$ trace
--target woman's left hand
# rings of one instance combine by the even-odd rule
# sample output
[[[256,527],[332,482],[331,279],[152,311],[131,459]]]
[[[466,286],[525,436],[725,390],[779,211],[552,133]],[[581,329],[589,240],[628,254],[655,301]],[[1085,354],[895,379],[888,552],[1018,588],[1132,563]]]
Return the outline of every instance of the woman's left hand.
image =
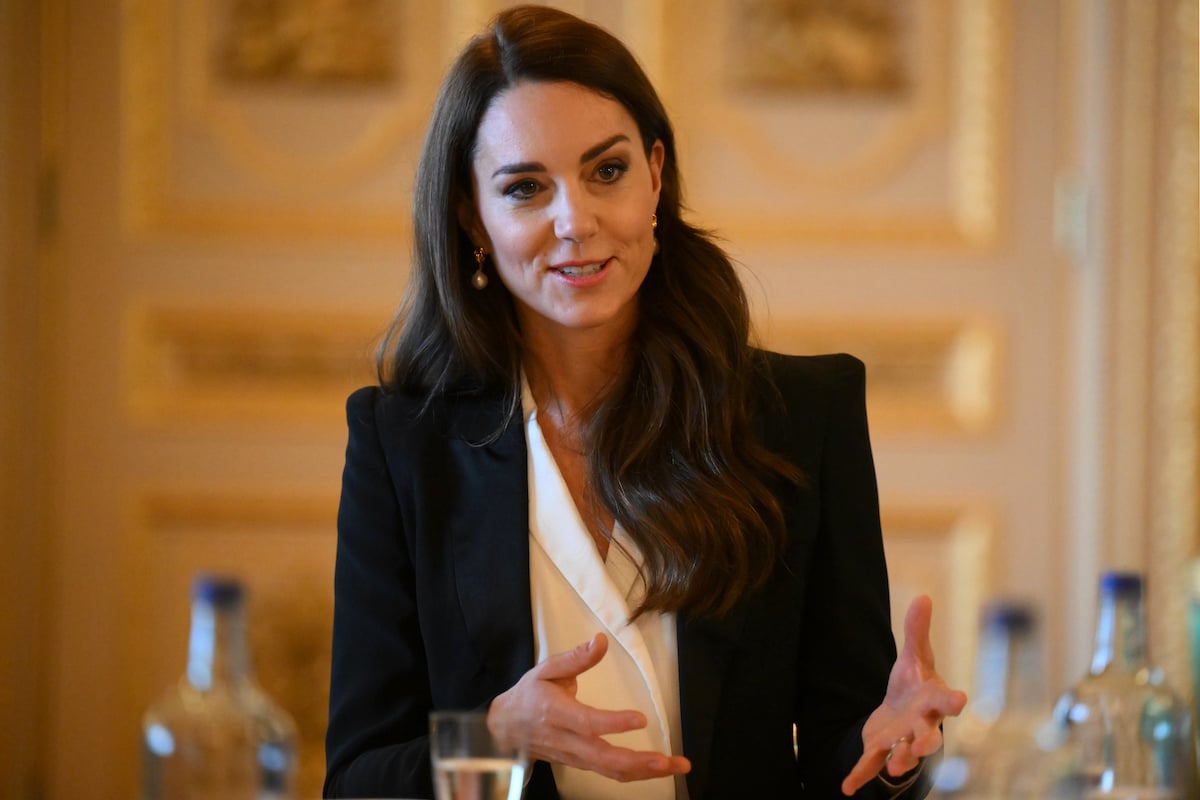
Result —
[[[940,726],[945,717],[959,715],[968,700],[963,692],[949,688],[936,671],[929,637],[932,603],[926,595],[913,599],[905,618],[905,644],[891,672],[884,701],[868,718],[862,733],[864,749],[863,755],[841,785],[843,793],[848,796],[882,773],[893,778],[901,776],[918,766],[920,759],[939,751],[943,741]]]

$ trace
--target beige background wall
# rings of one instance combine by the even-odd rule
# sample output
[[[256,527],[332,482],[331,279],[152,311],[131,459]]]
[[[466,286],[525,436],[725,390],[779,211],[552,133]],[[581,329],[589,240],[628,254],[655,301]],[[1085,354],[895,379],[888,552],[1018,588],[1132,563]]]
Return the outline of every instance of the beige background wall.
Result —
[[[233,3],[192,0],[0,0],[0,162],[5,166],[0,198],[0,352],[4,375],[0,400],[0,653],[0,797],[131,797],[136,785],[138,715],[183,667],[188,579],[197,568],[233,569],[251,582],[255,661],[264,684],[296,714],[305,733],[305,788],[315,798],[320,779],[336,500],[344,437],[341,404],[350,388],[370,380],[369,349],[404,286],[410,173],[439,74],[461,44],[502,2],[359,3],[372,17],[348,52],[329,39],[306,39],[309,60],[279,78],[232,77],[218,44],[272,45],[228,35]],[[1088,655],[1096,572],[1111,565],[1149,571],[1152,649],[1182,688],[1188,668],[1183,623],[1188,563],[1196,554],[1198,319],[1195,0],[912,0],[878,5],[896,12],[894,27],[837,19],[789,28],[778,4],[753,0],[578,0],[558,5],[601,21],[633,46],[674,114],[693,217],[723,234],[744,269],[764,342],[790,352],[846,350],[864,357],[895,605],[922,591],[935,596],[935,644],[945,673],[969,688],[978,605],[997,594],[1030,598],[1042,608],[1050,690],[1080,674]],[[838,75],[842,88],[807,86],[816,73]]]

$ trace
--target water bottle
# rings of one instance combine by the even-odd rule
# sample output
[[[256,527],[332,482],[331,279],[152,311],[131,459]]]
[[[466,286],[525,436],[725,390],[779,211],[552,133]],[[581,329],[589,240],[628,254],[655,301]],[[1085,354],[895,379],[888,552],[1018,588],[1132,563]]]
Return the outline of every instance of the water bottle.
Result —
[[[980,624],[980,643],[976,660],[976,674],[972,700],[948,744],[950,752],[935,771],[932,797],[959,800],[1027,796],[1023,783],[1030,757],[1035,751],[1035,735],[1038,725],[1047,717],[1041,649],[1037,634],[1036,614],[1028,603],[997,599],[985,607]]]
[[[188,660],[185,675],[145,712],[142,724],[142,800],[284,800],[291,798],[297,755],[297,732],[292,718],[268,698],[253,679],[246,640],[243,586],[234,578],[200,574],[193,583]]]
[[[1057,700],[1053,715],[1067,769],[1059,778],[1055,798],[1188,800],[1192,779],[1191,714],[1184,701],[1168,687],[1161,670],[1150,666],[1146,646],[1142,577],[1137,573],[1111,572],[1101,576],[1094,652],[1089,673]]]
[[[1193,781],[1195,785],[1194,794],[1200,797],[1200,776],[1195,768],[1200,762],[1200,727],[1194,723],[1200,710],[1200,559],[1192,561],[1192,582],[1188,612],[1188,624],[1191,656],[1190,660],[1193,706],[1193,738],[1194,742]]]

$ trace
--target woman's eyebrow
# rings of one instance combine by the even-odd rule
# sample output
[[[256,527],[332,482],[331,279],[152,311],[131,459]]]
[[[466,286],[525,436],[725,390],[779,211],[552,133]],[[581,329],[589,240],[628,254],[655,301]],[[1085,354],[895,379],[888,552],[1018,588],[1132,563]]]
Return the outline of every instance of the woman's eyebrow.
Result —
[[[584,152],[580,159],[580,163],[583,164],[595,158],[614,145],[622,141],[629,142],[629,137],[624,134],[616,134]]]
[[[519,162],[501,166],[493,173],[492,178],[503,175],[533,172],[543,172],[547,170],[541,162]],[[580,163],[584,164],[600,155],[614,145],[622,141],[629,142],[629,137],[624,134],[617,134],[584,151],[580,158]]]
[[[493,178],[502,175],[532,172],[542,172],[546,171],[546,167],[539,162],[521,162],[502,166],[495,171],[492,176]]]

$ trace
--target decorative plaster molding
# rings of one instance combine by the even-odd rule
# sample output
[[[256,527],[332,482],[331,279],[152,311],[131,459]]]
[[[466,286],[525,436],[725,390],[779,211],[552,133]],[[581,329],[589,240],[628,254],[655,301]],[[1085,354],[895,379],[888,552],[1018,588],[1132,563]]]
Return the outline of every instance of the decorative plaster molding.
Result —
[[[918,594],[928,594],[935,603],[931,636],[938,654],[939,670],[951,685],[968,690],[973,684],[980,612],[995,582],[988,569],[993,540],[997,537],[994,514],[982,506],[957,502],[915,504],[910,500],[895,500],[885,497],[881,501],[882,524],[892,595],[893,626],[899,647],[903,644],[903,619],[909,603]]]
[[[911,86],[905,93],[866,99],[850,95],[750,91],[729,85],[728,76],[739,56],[714,31],[726,30],[734,1],[708,0],[700,10],[693,5],[673,7],[662,88],[669,104],[677,108],[677,124],[694,206],[726,236],[751,246],[755,241],[919,244],[946,247],[985,247],[997,241],[1003,219],[1007,138],[1001,134],[1007,106],[1011,42],[1009,5],[999,0],[907,0],[912,71]],[[849,126],[848,118],[857,119],[844,141],[815,147],[811,137],[824,133],[816,118]],[[695,63],[696,50],[721,53],[725,48],[726,73]],[[721,175],[710,183],[708,173]]]
[[[383,327],[382,316],[322,312],[146,307],[132,313],[127,323],[126,404],[137,420],[149,424],[209,421],[285,426],[306,422],[341,424],[344,401],[353,388],[376,382],[371,363],[371,350]]]
[[[926,434],[977,435],[991,430],[998,415],[1003,389],[1001,371],[1001,338],[993,322],[986,319],[934,317],[902,320],[872,317],[860,319],[812,319],[772,321],[764,343],[773,349],[791,353],[847,352],[863,360],[867,367],[867,399],[873,433],[887,435],[921,433]]]

